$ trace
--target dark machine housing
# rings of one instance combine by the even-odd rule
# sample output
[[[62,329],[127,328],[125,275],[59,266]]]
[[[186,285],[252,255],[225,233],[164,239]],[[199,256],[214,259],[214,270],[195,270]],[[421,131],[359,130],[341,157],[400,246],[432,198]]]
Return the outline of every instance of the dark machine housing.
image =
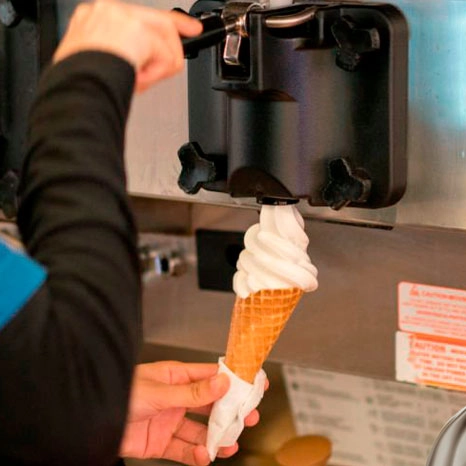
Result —
[[[0,208],[8,218],[16,216],[17,202],[16,193],[19,181],[19,176],[26,151],[26,140],[29,111],[34,98],[40,74],[50,61],[57,43],[57,21],[56,0],[0,0],[0,192]]]
[[[188,77],[189,109],[189,141],[178,150],[182,168],[178,184],[187,193],[194,194],[202,189],[229,193],[232,197],[254,197],[261,203],[293,203],[304,197],[314,206],[379,208],[394,204],[403,196],[406,184],[407,79],[408,29],[406,20],[400,10],[390,4],[313,2],[301,1],[280,9],[267,9],[254,4],[236,4],[244,9],[241,32],[227,26],[235,12],[235,3],[215,0],[198,0],[189,13],[204,19],[221,18],[226,24],[224,37],[211,47],[189,52]]]

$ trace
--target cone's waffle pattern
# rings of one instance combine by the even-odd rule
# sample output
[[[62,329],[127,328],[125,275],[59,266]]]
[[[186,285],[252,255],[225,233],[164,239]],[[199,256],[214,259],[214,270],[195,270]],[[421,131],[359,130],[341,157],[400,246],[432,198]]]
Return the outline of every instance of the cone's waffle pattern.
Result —
[[[245,299],[237,297],[233,311],[225,360],[226,366],[240,378],[250,383],[254,383],[254,378],[264,363],[302,295],[303,291],[298,288],[287,288],[289,289],[262,290],[249,296]]]

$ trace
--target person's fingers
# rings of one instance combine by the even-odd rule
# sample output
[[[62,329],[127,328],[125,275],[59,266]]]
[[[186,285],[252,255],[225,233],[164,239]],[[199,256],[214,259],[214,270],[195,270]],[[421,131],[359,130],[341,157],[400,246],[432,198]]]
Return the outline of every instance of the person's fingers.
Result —
[[[163,12],[157,11],[157,12],[140,18],[141,21],[147,29],[155,37],[162,40],[165,45],[170,51],[172,56],[176,58],[181,68],[184,58],[180,34],[175,23],[167,12]],[[158,47],[153,48],[154,55],[157,55],[159,51]],[[157,42],[153,45],[158,45],[158,40]],[[151,17],[155,20],[150,21]]]
[[[152,363],[142,364],[137,366],[137,375],[141,378],[171,384],[184,384],[210,378],[216,375],[218,370],[218,364],[214,363],[185,363],[177,361],[164,361]]]
[[[169,11],[159,11],[148,7],[131,5],[127,5],[130,10],[131,15],[141,21],[152,35],[152,53],[150,57],[139,70],[136,88],[140,91],[144,90],[157,81],[163,78],[169,77],[182,70],[184,63],[184,55],[180,36],[193,36],[199,34],[202,30],[202,24],[198,20],[193,18],[188,15],[177,12]]]
[[[233,445],[228,447],[221,447],[216,455],[221,458],[226,458],[230,457],[236,453],[238,452],[239,446],[237,442]]]
[[[207,427],[204,425],[188,419],[184,419],[179,429],[174,433],[174,438],[180,441],[185,442],[184,445],[187,450],[190,450],[190,444],[201,447],[199,448],[194,448],[193,453],[195,464],[204,464],[208,459],[205,446],[207,438]],[[238,450],[238,445],[236,442],[234,445],[220,448],[217,456],[221,458],[227,458],[235,454]],[[182,444],[178,443],[176,444],[179,446]]]
[[[168,45],[168,41],[164,40],[159,37],[155,36],[152,41],[154,51],[150,58],[138,71],[136,77],[136,91],[143,91],[159,80],[172,76],[181,70],[183,65],[183,61],[182,56],[179,51],[174,51],[172,47]]]
[[[173,21],[178,31],[181,36],[190,37],[195,36],[201,33],[203,28],[202,23],[198,20],[187,15],[183,13],[174,11],[167,12]]]
[[[202,23],[197,19],[183,13],[174,11],[158,11],[155,15],[153,10],[152,12],[144,13],[143,14],[141,19],[147,23],[145,24],[151,24],[154,28],[158,29],[162,21],[166,22],[168,24],[173,25],[179,36],[190,37],[200,34],[202,31]]]
[[[188,15],[177,12],[157,10],[153,8],[126,3],[114,0],[99,0],[91,3],[85,3],[78,5],[71,19],[66,32],[54,56],[54,62],[59,61],[72,54],[82,51],[93,50],[112,53],[126,60],[134,66],[137,72],[140,72],[139,83],[140,88],[147,87],[158,80],[172,75],[180,71],[184,64],[184,55],[180,36],[193,36],[202,32],[202,24],[196,19]]]
[[[126,9],[127,12],[145,23],[152,26],[157,30],[164,26],[164,24],[169,24],[175,27],[178,32],[178,35],[190,37],[200,34],[202,31],[202,23],[197,19],[187,14],[175,11],[163,10],[159,10],[148,6],[129,4],[130,3],[117,2],[114,0],[99,0],[100,2],[115,3],[119,3],[119,7]]]
[[[166,21],[160,23],[157,30],[152,31],[151,41],[152,51],[148,59],[138,71],[136,81],[136,87],[137,91],[143,91],[159,80],[169,77],[181,71],[184,65],[184,56],[182,46],[178,32],[171,22]]]
[[[254,410],[245,418],[244,423],[246,427],[252,427],[256,425],[259,421],[260,419],[260,415],[258,410]]]
[[[198,446],[194,448],[193,452],[195,461],[198,466],[210,464],[210,459],[206,447],[202,445],[198,445]],[[233,445],[228,447],[224,447],[220,448],[217,454],[217,458],[228,458],[237,453],[239,447],[237,442]]]
[[[174,437],[167,447],[161,459],[165,459],[191,466],[207,466],[211,463],[206,448],[203,446],[197,445],[175,438]]]
[[[75,53],[91,50],[112,53],[126,60],[138,69],[149,57],[150,43],[148,35],[142,22],[130,14],[126,14],[120,2],[99,1],[91,3],[82,3],[77,6],[68,26],[66,32],[57,49],[54,56],[55,62]]]
[[[185,417],[181,422],[178,428],[174,434],[174,437],[187,442],[198,445],[205,445],[207,438],[207,426],[201,423],[192,420]]]
[[[134,15],[147,24],[151,25],[157,29],[159,29],[162,23],[173,24],[177,30],[179,35],[183,36],[190,37],[200,34],[202,31],[202,23],[197,19],[187,14],[175,11],[170,11],[156,10],[151,7],[141,5],[127,4],[122,4],[126,8]],[[110,1],[108,0],[100,0],[103,1]]]
[[[159,384],[153,388],[154,394],[150,397],[153,401],[155,409],[164,409],[174,407],[192,408],[210,404],[223,396],[228,391],[229,385],[229,378],[224,374],[219,374],[211,378],[186,384]]]
[[[209,404],[209,405],[198,407],[190,408],[186,411],[190,413],[206,416],[209,416],[211,412],[213,404]]]
[[[260,420],[260,414],[258,410],[255,409],[245,418],[244,423],[246,427],[252,427],[258,424]],[[212,405],[208,405],[200,407],[192,408],[186,410],[190,413],[205,416],[209,416],[212,409]]]

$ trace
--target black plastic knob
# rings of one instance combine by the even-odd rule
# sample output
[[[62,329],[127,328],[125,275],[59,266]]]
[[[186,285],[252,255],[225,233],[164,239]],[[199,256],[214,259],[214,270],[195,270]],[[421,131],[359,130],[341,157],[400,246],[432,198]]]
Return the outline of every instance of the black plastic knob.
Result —
[[[189,194],[196,194],[203,186],[206,183],[215,182],[217,175],[217,171],[214,162],[208,160],[197,142],[190,142],[185,144],[179,149],[178,154],[182,166],[182,170],[178,180],[179,187],[185,192]]]
[[[332,34],[338,45],[336,56],[336,65],[347,71],[355,71],[359,66],[364,55],[370,52],[377,51],[380,47],[380,35],[376,28],[363,29],[365,28],[358,28],[349,16],[343,16],[334,22],[331,27]]]
[[[338,210],[346,206],[351,203],[363,203],[368,199],[371,187],[371,181],[365,172],[360,169],[352,169],[349,161],[343,158],[341,158],[330,161],[328,166],[329,182],[323,192],[323,199],[333,210]]]

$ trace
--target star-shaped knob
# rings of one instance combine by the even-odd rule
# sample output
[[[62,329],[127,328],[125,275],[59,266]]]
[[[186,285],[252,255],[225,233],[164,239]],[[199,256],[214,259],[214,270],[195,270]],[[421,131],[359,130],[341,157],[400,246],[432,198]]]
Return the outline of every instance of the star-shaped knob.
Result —
[[[343,158],[339,158],[329,162],[328,168],[329,172],[329,182],[323,192],[323,199],[333,210],[338,210],[346,206],[351,203],[361,203],[366,201],[370,193],[371,185],[371,181],[362,169],[352,169],[349,161]]]
[[[215,181],[217,176],[217,171],[214,162],[206,159],[206,156],[198,144],[194,142],[190,142],[185,144],[179,149],[178,154],[182,167],[182,170],[178,180],[179,187],[185,192],[189,194],[195,194],[202,188],[204,184]]]
[[[349,16],[343,16],[334,22],[330,28],[338,46],[337,51],[336,62],[337,66],[347,71],[355,71],[359,65],[362,59],[364,54],[380,49],[380,36],[376,28],[372,28],[366,29],[362,28],[358,28]]]

